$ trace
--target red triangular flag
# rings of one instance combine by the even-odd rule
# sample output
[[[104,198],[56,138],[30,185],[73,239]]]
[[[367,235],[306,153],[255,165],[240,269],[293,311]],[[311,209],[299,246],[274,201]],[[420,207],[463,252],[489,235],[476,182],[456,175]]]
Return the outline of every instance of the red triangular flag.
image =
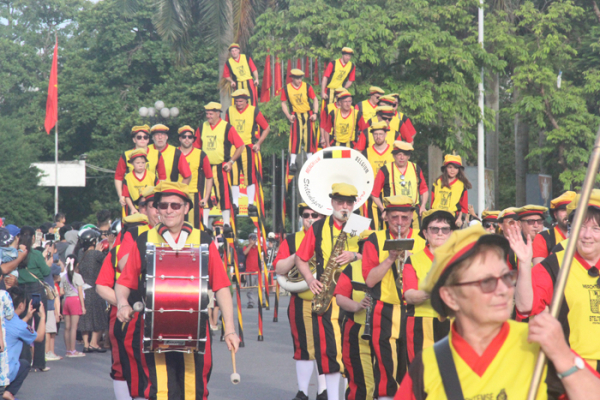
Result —
[[[271,59],[270,55],[267,55],[265,61],[265,65],[262,84],[260,102],[269,102],[271,93],[270,94],[272,76],[271,78]]]
[[[286,78],[286,84],[287,84],[291,83],[292,79],[291,78],[291,71],[292,67],[291,60],[288,60],[287,63],[287,68],[286,75],[285,80]]]
[[[277,96],[279,96],[282,88],[281,64],[279,57],[276,57],[275,66],[275,81],[274,83],[275,87],[274,88],[276,97]]]
[[[203,148],[202,147],[201,144],[200,131],[199,127],[198,127],[195,132],[195,135],[196,137],[194,141],[193,146],[199,149]]]
[[[302,63],[301,58],[298,58],[297,60],[297,64],[296,68],[302,70]],[[306,71],[305,72],[306,74]]]
[[[45,129],[48,135],[56,124],[58,119],[58,102],[57,79],[57,69],[58,47],[58,43],[56,38],[54,50],[49,82],[46,108]]]
[[[314,85],[320,85],[319,72],[319,67],[318,56],[315,60],[313,75],[314,75]]]
[[[309,78],[310,76],[310,62],[309,57],[306,57],[305,60],[305,70],[304,68],[305,77]],[[310,79],[307,79],[307,81],[310,81]]]

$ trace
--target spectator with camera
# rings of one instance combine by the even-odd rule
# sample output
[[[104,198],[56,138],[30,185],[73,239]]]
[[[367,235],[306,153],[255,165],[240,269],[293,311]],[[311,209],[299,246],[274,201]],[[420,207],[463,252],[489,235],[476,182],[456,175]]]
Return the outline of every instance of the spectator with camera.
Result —
[[[14,316],[9,320],[5,319],[6,335],[6,349],[8,354],[9,368],[9,377],[10,383],[5,389],[3,397],[5,399],[14,400],[15,396],[21,387],[30,370],[30,361],[25,357],[21,356],[24,345],[26,350],[32,343],[39,344],[44,343],[45,337],[45,310],[43,302],[39,302],[27,296],[26,291],[18,287],[12,287],[9,291],[14,307]],[[40,322],[36,323],[37,331],[32,328],[30,323],[32,318],[36,318]],[[26,314],[21,320],[20,316]],[[41,352],[42,357],[45,355]]]
[[[245,256],[245,271],[252,274],[246,275],[246,285],[250,287],[257,286],[258,284],[258,274],[260,270],[259,265],[259,259],[257,241],[257,235],[254,233],[250,233],[248,240],[248,244],[243,249],[243,253]],[[247,308],[253,308],[255,303],[254,298],[256,290],[254,289],[247,289],[247,297],[248,299]]]
[[[39,298],[42,304],[47,304],[47,299],[45,289],[42,282],[51,272],[50,267],[52,264],[52,257],[54,249],[53,245],[47,244],[42,252],[31,248],[35,239],[35,229],[29,226],[25,226],[21,228],[19,236],[19,243],[24,245],[28,253],[27,258],[18,266],[19,270],[18,285],[29,299]],[[32,367],[32,372],[45,372],[51,369],[46,366],[45,355],[45,334],[41,342],[35,342]],[[38,313],[34,313],[33,320],[27,320],[30,325],[33,323],[38,327],[40,323],[40,318]]]

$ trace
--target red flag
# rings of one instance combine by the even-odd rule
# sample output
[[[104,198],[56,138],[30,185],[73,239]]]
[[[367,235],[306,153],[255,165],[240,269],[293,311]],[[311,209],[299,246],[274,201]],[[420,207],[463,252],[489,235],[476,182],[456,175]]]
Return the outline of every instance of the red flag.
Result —
[[[57,69],[58,47],[58,43],[56,39],[54,50],[52,65],[50,75],[46,108],[45,129],[49,135],[51,130],[56,124],[58,119],[58,102],[57,79]]]
[[[275,64],[275,80],[274,85],[275,83],[274,91],[275,89],[275,95],[278,96],[280,95],[282,87],[281,66],[280,60],[279,57],[276,57]]]
[[[292,83],[291,82],[291,71],[292,67],[291,60],[288,60],[287,63],[286,80],[286,84]]]
[[[305,77],[307,77],[307,79],[310,75],[310,62],[309,57],[306,57],[305,60],[305,70],[304,68]],[[309,79],[306,80],[309,81]]]
[[[316,85],[320,85],[321,83],[319,79],[319,66],[318,57],[316,57],[315,60],[313,75],[314,75],[314,84]]]
[[[267,55],[265,61],[265,65],[262,84],[260,102],[269,102],[270,98],[271,80],[272,80],[271,73],[271,59],[270,55]]]
[[[297,61],[297,67],[295,68],[302,70],[302,63],[301,58],[298,58]],[[306,74],[306,71],[305,72]]]

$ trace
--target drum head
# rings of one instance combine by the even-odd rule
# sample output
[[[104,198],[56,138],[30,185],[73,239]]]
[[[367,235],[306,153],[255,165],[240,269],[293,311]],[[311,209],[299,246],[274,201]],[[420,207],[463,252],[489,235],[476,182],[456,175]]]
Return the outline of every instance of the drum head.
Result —
[[[368,200],[374,185],[374,174],[371,166],[367,159],[358,151],[344,147],[330,147],[319,151],[313,155],[303,165],[299,175],[299,191],[304,202],[312,209],[324,215],[331,215],[333,211],[330,198],[331,188],[334,183],[345,183],[354,185],[357,189],[358,194],[354,209],[357,209]]]

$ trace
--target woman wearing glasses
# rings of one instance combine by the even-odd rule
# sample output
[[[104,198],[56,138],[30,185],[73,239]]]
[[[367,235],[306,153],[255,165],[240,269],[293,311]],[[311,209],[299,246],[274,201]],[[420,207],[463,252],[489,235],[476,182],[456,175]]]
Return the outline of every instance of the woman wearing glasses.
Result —
[[[304,400],[308,398],[308,389],[313,370],[316,370],[315,352],[312,325],[312,302],[313,294],[309,288],[303,292],[291,294],[288,310],[288,314],[293,342],[294,352],[293,357],[296,363],[298,390],[294,400]],[[303,240],[306,233],[314,222],[320,219],[322,215],[313,210],[305,203],[300,203],[297,208],[302,221],[302,230],[292,235],[287,235],[286,240],[281,243],[276,258],[273,263],[278,275],[287,275],[295,264],[295,254]],[[327,399],[325,379],[325,375],[320,375],[318,381],[318,394],[317,399]]]
[[[596,371],[600,370],[600,307],[600,282],[598,268],[600,264],[600,190],[594,188],[587,206],[587,210],[576,245],[576,249],[565,290],[565,300],[558,318],[563,325],[566,337],[572,349],[591,365]],[[564,260],[566,250],[562,249],[550,255],[543,261],[532,268],[522,265],[520,269],[516,294],[516,306],[520,315],[524,317],[541,313],[551,302],[554,292],[554,285]],[[574,212],[578,205],[581,196],[577,196],[566,208],[571,220],[574,216]],[[557,372],[562,372],[557,365]]]
[[[119,159],[115,173],[115,186],[121,206],[126,207],[125,198],[122,193],[123,183],[126,174],[133,171],[133,164],[129,163],[131,154],[135,151],[140,149],[146,151],[147,155],[147,162],[146,167],[149,171],[157,176],[159,180],[166,180],[166,171],[163,158],[161,154],[158,150],[148,147],[150,138],[149,133],[150,129],[149,125],[133,126],[131,133],[131,137],[135,146],[134,148],[123,153]]]
[[[422,215],[422,229],[418,234],[428,241],[425,249],[410,256],[403,267],[403,288],[404,298],[407,304],[406,314],[408,319],[406,324],[408,360],[410,364],[417,353],[421,353],[422,349],[428,347],[448,334],[451,323],[446,319],[441,321],[436,311],[432,308],[428,293],[419,289],[420,283],[424,281],[431,268],[433,260],[433,252],[447,241],[452,231],[457,229],[453,214],[444,210],[430,209]]]
[[[489,233],[498,233],[498,219],[499,211],[482,211],[482,225],[485,230]]]
[[[478,225],[452,233],[447,242],[434,251],[435,258],[431,270],[420,288],[430,294],[432,307],[443,317],[454,317],[448,337],[416,356],[396,395],[396,399],[426,399],[465,398],[526,399],[538,352],[541,348],[564,377],[562,381],[570,399],[588,398],[597,394],[598,380],[590,369],[570,373],[575,358],[561,334],[560,324],[546,313],[535,319],[529,325],[509,320],[512,311],[516,277],[516,271],[510,269],[504,260],[510,246],[503,236],[487,234],[481,226]],[[545,379],[551,375],[545,373],[536,398],[545,400],[549,395]]]

